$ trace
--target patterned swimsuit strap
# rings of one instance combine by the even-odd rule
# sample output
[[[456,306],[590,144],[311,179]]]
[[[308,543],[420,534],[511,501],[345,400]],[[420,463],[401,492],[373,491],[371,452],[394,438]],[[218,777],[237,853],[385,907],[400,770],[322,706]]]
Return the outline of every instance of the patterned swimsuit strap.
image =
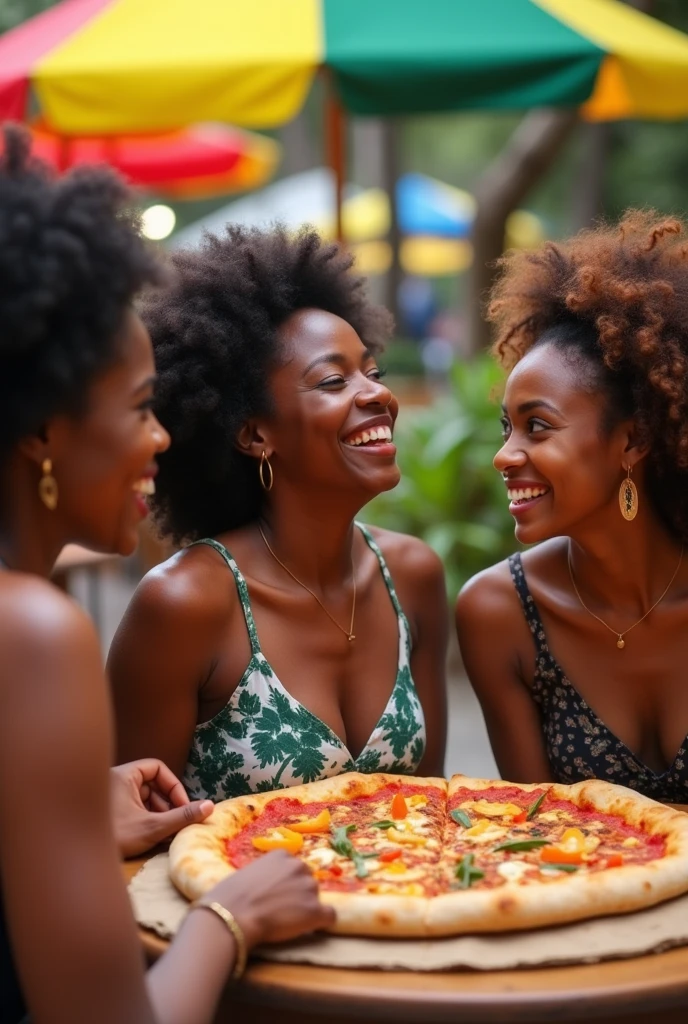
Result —
[[[549,655],[549,650],[543,625],[536,605],[528,586],[523,568],[521,554],[517,552],[509,557],[508,562],[511,576],[523,610],[525,618],[533,637],[534,643],[539,654]]]
[[[397,616],[405,619],[404,613],[399,602],[393,582],[385,559],[380,548],[365,525],[357,521],[354,523],[359,529],[367,543],[376,556],[380,567],[382,576]]]
[[[223,558],[234,578],[248,633],[253,657],[262,654],[256,627],[251,608],[248,587],[241,571],[228,550],[219,542],[211,538],[204,538],[191,543],[189,547],[204,545],[211,547]]]

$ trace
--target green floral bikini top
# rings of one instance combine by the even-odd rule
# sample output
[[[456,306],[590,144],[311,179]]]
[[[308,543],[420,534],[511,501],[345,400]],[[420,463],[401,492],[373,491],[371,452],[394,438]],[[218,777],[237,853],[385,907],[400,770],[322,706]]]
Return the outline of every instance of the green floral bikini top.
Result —
[[[411,641],[408,622],[401,608],[383,554],[365,526],[356,524],[376,556],[398,620],[399,652],[396,679],[386,707],[362,752],[354,759],[340,738],[321,720],[292,697],[275,674],[262,653],[250,605],[247,583],[233,558],[224,546],[209,538],[196,543],[212,546],[223,558],[234,576],[251,644],[251,660],[227,705],[213,718],[195,729],[183,782],[191,799],[209,798],[216,801],[244,794],[298,785],[350,771],[412,774],[418,767],[425,749],[426,736],[424,715],[410,672]]]

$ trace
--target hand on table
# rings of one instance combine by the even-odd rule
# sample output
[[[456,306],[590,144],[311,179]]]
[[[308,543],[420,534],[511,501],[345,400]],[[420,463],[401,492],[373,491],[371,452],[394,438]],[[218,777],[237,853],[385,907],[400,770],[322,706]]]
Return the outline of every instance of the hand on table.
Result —
[[[336,918],[335,909],[319,901],[317,884],[309,868],[298,858],[282,850],[267,853],[222,881],[206,894],[202,902],[217,901],[232,913],[241,927],[249,948],[265,942],[279,942],[331,926]]]
[[[154,758],[148,758],[113,767],[110,771],[111,812],[115,837],[123,858],[140,855],[189,824],[201,822],[212,813],[213,803],[208,800],[190,802],[182,784],[164,763]]]

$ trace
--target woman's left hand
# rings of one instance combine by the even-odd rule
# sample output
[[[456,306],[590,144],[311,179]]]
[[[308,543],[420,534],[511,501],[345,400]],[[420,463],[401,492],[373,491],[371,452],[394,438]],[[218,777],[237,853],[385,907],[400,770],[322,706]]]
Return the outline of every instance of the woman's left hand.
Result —
[[[110,781],[111,813],[115,837],[121,854],[124,858],[140,855],[189,824],[201,822],[212,813],[213,803],[208,800],[190,802],[182,784],[164,763],[154,758],[147,758],[111,768]]]

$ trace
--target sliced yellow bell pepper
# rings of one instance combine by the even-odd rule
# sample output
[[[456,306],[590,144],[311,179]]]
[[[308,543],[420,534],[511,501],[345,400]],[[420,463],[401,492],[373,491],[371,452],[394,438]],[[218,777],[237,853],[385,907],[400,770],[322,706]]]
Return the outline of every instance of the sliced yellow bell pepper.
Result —
[[[474,836],[481,835],[485,830],[493,825],[493,822],[486,818],[481,818],[476,824],[465,830],[464,835],[467,836]]]
[[[329,809],[325,808],[316,817],[296,822],[290,822],[288,829],[294,832],[305,834],[309,834],[329,832],[331,821],[331,815]]]
[[[418,807],[427,805],[428,799],[425,795],[421,794],[416,794],[411,796],[407,800],[407,802],[410,807]]]
[[[292,854],[297,854],[303,845],[303,836],[283,826],[278,826],[267,836],[254,837],[251,842],[255,848],[263,852],[268,852],[274,850],[283,849]]]
[[[401,861],[394,861],[394,862],[387,864],[384,869],[387,873],[402,874],[407,871],[407,866]]]
[[[585,835],[579,828],[567,828],[564,832],[560,840],[556,845],[560,848],[572,853],[579,852],[583,852],[585,848]]]
[[[479,800],[472,803],[472,809],[479,814],[488,817],[502,817],[506,815],[515,816],[521,814],[522,808],[512,803],[502,803],[492,802],[485,800]]]
[[[424,845],[428,842],[426,838],[409,831],[402,832],[393,827],[386,829],[386,838],[397,843],[416,845]]]

